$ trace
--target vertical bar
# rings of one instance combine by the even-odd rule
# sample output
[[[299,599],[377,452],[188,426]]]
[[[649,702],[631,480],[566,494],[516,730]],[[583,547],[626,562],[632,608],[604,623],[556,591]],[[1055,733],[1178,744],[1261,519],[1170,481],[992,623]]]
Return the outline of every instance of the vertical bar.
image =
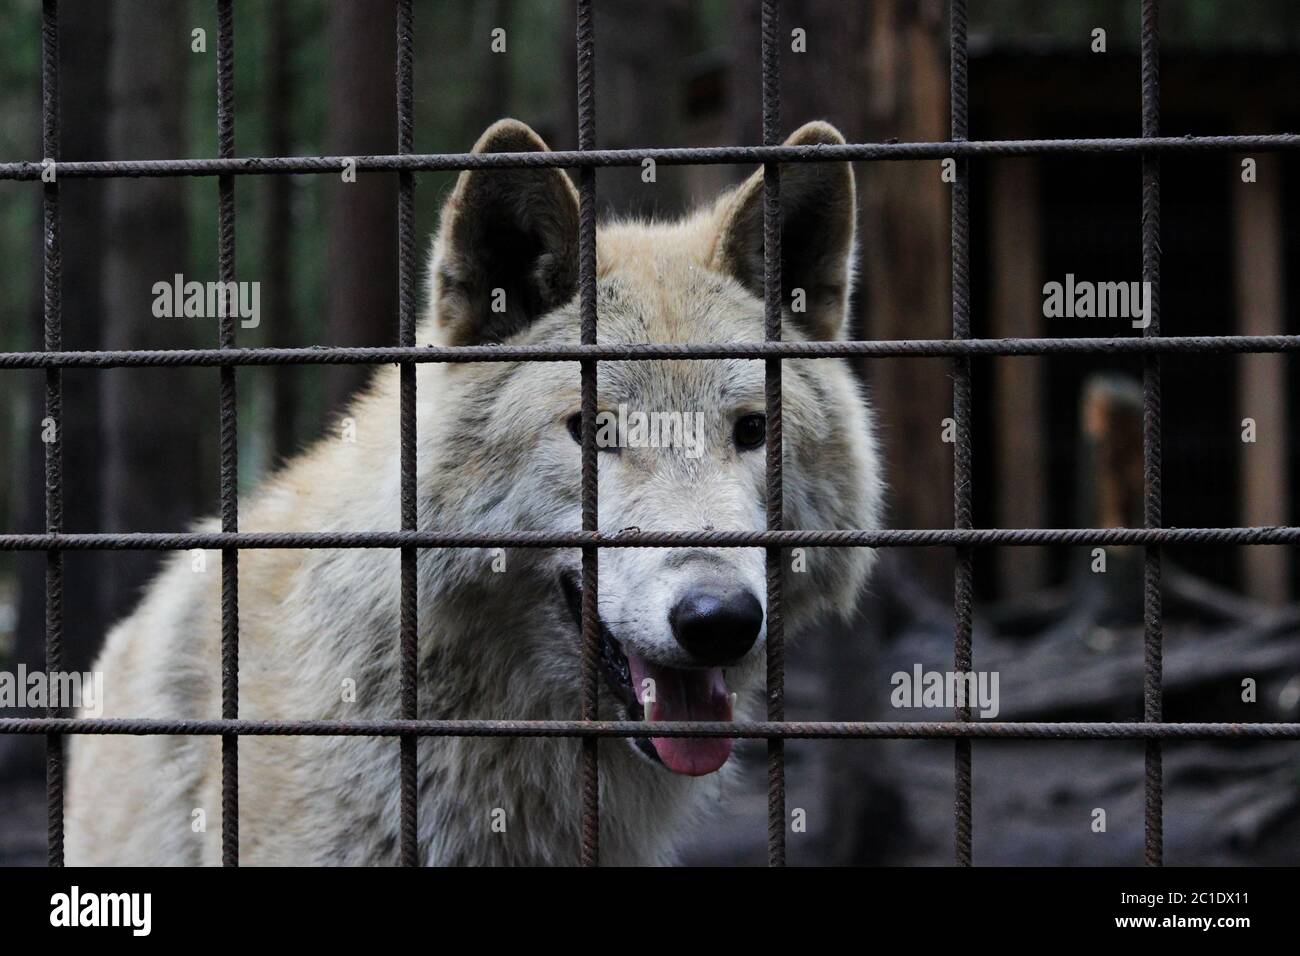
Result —
[[[597,344],[596,259],[596,200],[594,167],[583,167],[579,175],[580,210],[579,253],[580,336],[581,344]],[[585,545],[582,550],[581,658],[582,720],[597,720],[599,634],[598,611],[598,548]],[[597,361],[586,359],[581,361],[581,409],[582,431],[581,495],[582,531],[598,531],[598,498],[596,437]],[[595,149],[595,72],[593,11],[591,0],[577,0],[576,23],[578,123],[578,149]],[[584,866],[597,866],[599,861],[599,814],[597,738],[582,738],[582,790],[581,861]]]
[[[776,342],[782,338],[782,275],[780,169],[777,163],[764,164],[764,267],[765,341]],[[766,465],[766,530],[782,530],[783,518],[782,362],[777,356],[765,359]],[[768,721],[784,721],[783,565],[781,547],[765,548],[767,591],[767,627],[766,644]],[[762,121],[764,146],[780,144],[779,0],[764,0],[762,8]],[[785,866],[785,782],[784,739],[770,737],[767,742],[769,787],[769,866]]]
[[[1155,722],[1162,720],[1162,607],[1161,584],[1162,554],[1160,545],[1148,545],[1144,550],[1144,721]],[[1143,361],[1144,527],[1157,528],[1162,526],[1161,364],[1159,355],[1148,354]],[[1142,157],[1142,278],[1148,293],[1149,323],[1143,335],[1160,335],[1160,163],[1158,155],[1147,153]],[[1142,138],[1159,136],[1160,101],[1158,0],[1142,0],[1141,65]],[[1163,804],[1162,743],[1156,739],[1145,741],[1145,864],[1156,867],[1163,864]]]
[[[238,532],[238,441],[235,366],[229,365],[220,368],[220,488],[222,532]],[[222,719],[238,719],[238,631],[239,625],[238,548],[222,548]],[[219,157],[234,157],[233,54],[233,21],[232,0],[217,0],[218,36],[217,67],[217,124]],[[238,734],[222,734],[222,854],[224,866],[239,866]],[[218,270],[221,283],[235,282],[235,226],[234,177],[228,174],[218,177]],[[235,348],[235,309],[219,309],[219,348]]]
[[[972,528],[972,503],[971,369],[969,354],[954,357],[953,392],[953,413],[955,432],[953,485],[955,529]],[[956,178],[952,190],[951,223],[952,281],[952,338],[970,339],[969,266],[969,194],[968,159],[957,158]],[[967,15],[965,0],[952,0],[950,11],[950,90],[951,140],[964,142],[968,137]],[[973,553],[969,546],[958,546],[955,551],[954,592],[954,670],[960,674],[972,671]],[[955,861],[958,866],[972,865],[972,755],[969,737],[954,741],[954,789]],[[969,701],[961,700],[956,710],[955,719],[963,721],[971,719]]]
[[[418,623],[417,588],[417,550],[413,547],[401,548],[400,647],[401,718],[414,721],[418,715],[417,669]],[[400,365],[400,530],[414,532],[417,528],[416,476],[417,472],[417,393],[415,364],[408,362]],[[399,267],[399,346],[415,346],[414,231],[413,172],[399,171],[398,241]],[[413,48],[411,0],[397,0],[397,107],[398,153],[413,153]],[[400,737],[400,854],[402,866],[419,866],[417,736],[407,734]]]
[[[42,197],[43,229],[43,301],[44,349],[58,352],[62,346],[61,303],[61,238],[57,180],[44,183]],[[42,146],[44,159],[57,162],[60,147],[58,19],[58,0],[44,0],[42,8]],[[54,422],[53,439],[45,443],[45,502],[46,532],[61,533],[63,521],[62,463],[62,392],[61,369],[49,366],[45,372],[45,416]],[[48,865],[61,868],[64,864],[63,803],[64,768],[63,737],[59,734],[46,735],[47,831]],[[62,669],[63,591],[63,552],[51,549],[46,555],[45,592],[45,667],[48,676]],[[49,707],[46,716],[59,716],[57,709]]]

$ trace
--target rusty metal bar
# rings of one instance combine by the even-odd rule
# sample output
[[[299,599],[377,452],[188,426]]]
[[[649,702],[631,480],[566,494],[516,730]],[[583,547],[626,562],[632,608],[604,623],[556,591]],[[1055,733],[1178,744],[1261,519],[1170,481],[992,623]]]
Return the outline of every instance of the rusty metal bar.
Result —
[[[1156,723],[1162,718],[1162,655],[1163,633],[1161,582],[1162,560],[1161,544],[1157,541],[1144,546],[1144,643],[1143,720]],[[1162,488],[1161,367],[1159,354],[1149,353],[1143,360],[1143,414],[1144,526],[1158,529],[1162,524]],[[1143,331],[1144,338],[1153,339],[1160,335],[1160,159],[1155,154],[1142,155],[1142,278],[1146,292],[1149,323]],[[1143,137],[1156,137],[1159,130],[1159,0],[1143,0],[1141,18],[1141,92]],[[1161,743],[1149,738],[1145,748],[1145,864],[1159,867],[1163,862],[1163,784]]]
[[[764,166],[764,266],[765,342],[772,343],[781,341],[783,304],[781,242],[780,166],[771,161]],[[770,545],[765,550],[767,593],[766,626],[767,720],[777,722],[784,720],[784,644],[782,600],[784,579],[781,547]],[[782,364],[780,356],[770,356],[765,362],[766,460],[766,524],[768,531],[780,531],[783,524]],[[773,146],[780,142],[779,0],[763,0],[761,25],[762,119],[764,145]],[[768,823],[769,866],[784,866],[786,855],[785,822],[786,783],[784,743],[781,738],[768,739],[769,814]]]
[[[966,341],[971,335],[969,277],[969,176],[968,159],[956,158],[956,175],[951,194],[951,290],[952,338]],[[961,354],[954,358],[953,381],[953,412],[955,436],[953,473],[954,529],[973,528],[972,507],[971,365],[969,354]],[[967,15],[965,0],[952,0],[950,8],[950,94],[951,138],[955,143],[968,139],[968,82]],[[958,545],[955,551],[954,584],[954,669],[958,674],[972,671],[973,583],[973,552],[969,545]],[[954,775],[955,860],[958,866],[972,865],[972,759],[970,739],[959,739],[954,746]],[[972,719],[968,702],[956,708],[956,718],[962,722]]]
[[[238,547],[231,545],[222,548],[222,602],[221,606],[222,714],[225,719],[238,718],[239,618]],[[236,370],[232,365],[220,368],[220,492],[222,533],[238,533],[238,446]],[[234,121],[233,0],[217,0],[218,38],[217,63],[217,117],[218,151],[223,158],[234,157]],[[222,858],[224,866],[238,866],[239,853],[238,735],[228,734],[222,737]],[[221,283],[235,282],[235,204],[233,175],[225,174],[218,179],[218,272]],[[235,348],[235,309],[222,309],[219,324],[219,348]]]
[[[417,672],[418,668],[418,549],[410,544],[400,550],[400,707],[402,719],[415,720],[418,714]],[[408,169],[399,172],[398,207],[398,346],[409,349],[415,345],[416,330],[414,173]],[[400,364],[399,379],[400,489],[400,527],[405,533],[417,530],[417,392],[415,363],[407,361]],[[397,100],[398,153],[407,155],[413,151],[413,17],[411,0],[396,0]],[[399,773],[400,777],[400,858],[403,866],[419,866],[418,829],[418,757],[416,736],[406,735],[400,739]]]
[[[356,548],[506,548],[674,548],[697,547],[725,548],[792,547],[914,547],[1090,545],[1108,546],[1165,544],[1182,545],[1300,545],[1300,527],[1165,528],[820,530],[740,531],[662,531],[631,529],[610,533],[581,531],[563,532],[501,532],[489,534],[463,531],[369,532],[147,532],[121,533],[0,534],[0,551],[179,550],[237,547],[243,549]]]
[[[1043,338],[793,341],[730,343],[650,343],[630,344],[417,346],[411,347],[329,347],[0,352],[0,370],[44,368],[192,367],[428,363],[610,361],[648,361],[738,358],[756,360],[775,357],[819,359],[849,357],[894,358],[984,355],[1008,357],[1092,353],[1113,355],[1287,353],[1300,351],[1299,335],[1100,337],[1057,339]]]
[[[1300,723],[1128,722],[998,722],[986,721],[840,722],[756,722],[520,720],[371,720],[349,721],[303,720],[184,720],[91,718],[0,718],[0,734],[47,734],[212,736],[233,733],[243,736],[337,736],[530,737],[612,738],[665,737],[726,737],[736,739],[951,739],[955,738],[1096,740],[1178,739],[1183,740],[1240,739],[1300,739]]]
[[[162,177],[183,176],[327,174],[336,175],[344,161],[355,161],[358,173],[408,171],[457,171],[469,169],[546,167],[587,168],[641,165],[647,158],[659,165],[695,165],[859,161],[930,161],[954,157],[997,157],[1072,154],[1088,154],[1109,156],[1170,153],[1291,151],[1300,149],[1300,133],[1217,136],[1141,137],[970,141],[954,145],[951,141],[865,143],[807,146],[739,146],[623,149],[479,154],[470,153],[346,156],[255,157],[232,159],[176,159],[109,161],[77,161],[61,165],[59,174],[68,178]],[[0,163],[0,180],[38,181],[43,167],[38,161]]]
[[[54,176],[43,184],[42,203],[43,233],[43,305],[44,349],[55,352],[62,347],[61,242],[57,161],[60,149],[58,0],[44,0],[42,9],[42,146],[46,161],[54,163]],[[62,376],[58,367],[47,367],[45,377],[45,413],[47,426],[52,424],[45,442],[45,519],[47,532],[58,534],[63,526],[62,441]],[[63,737],[53,732],[46,737],[47,841],[49,866],[62,867],[64,860],[63,806],[64,800],[64,764]],[[45,577],[45,666],[48,674],[62,669],[63,603],[63,554],[58,548],[47,549]],[[56,717],[56,709],[49,708],[46,715]]]
[[[587,347],[597,343],[597,268],[595,168],[588,166],[580,169],[579,276],[580,340]],[[584,721],[596,721],[598,714],[598,668],[600,637],[598,610],[598,549],[584,544],[581,559],[581,713]],[[581,363],[581,506],[583,531],[598,531],[598,472],[596,430],[598,365],[594,358],[584,358]],[[578,145],[580,151],[595,150],[595,58],[592,0],[577,0],[576,19]],[[582,810],[580,860],[585,867],[599,864],[599,798],[598,755],[596,738],[584,738],[581,755]]]

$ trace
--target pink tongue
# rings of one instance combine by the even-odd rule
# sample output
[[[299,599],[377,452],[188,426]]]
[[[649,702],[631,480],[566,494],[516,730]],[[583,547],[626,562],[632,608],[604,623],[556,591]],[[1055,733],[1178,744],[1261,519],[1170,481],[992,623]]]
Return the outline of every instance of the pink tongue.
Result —
[[[700,669],[679,669],[656,664],[629,652],[627,656],[631,673],[633,689],[638,699],[644,699],[647,679],[653,680],[654,700],[649,704],[647,716],[650,721],[731,721],[732,713],[730,696],[720,668]],[[715,772],[727,761],[732,749],[732,738],[650,738],[654,749],[666,767],[676,773],[699,776]]]

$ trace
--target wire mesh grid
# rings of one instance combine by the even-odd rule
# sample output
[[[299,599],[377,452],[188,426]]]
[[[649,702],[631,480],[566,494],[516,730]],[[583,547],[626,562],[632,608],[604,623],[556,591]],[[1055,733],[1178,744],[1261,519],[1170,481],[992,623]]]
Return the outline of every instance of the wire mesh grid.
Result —
[[[400,749],[400,860],[418,866],[416,744],[418,737],[564,737],[581,739],[581,862],[599,863],[598,739],[621,737],[726,737],[767,741],[770,864],[785,864],[785,739],[952,739],[954,746],[955,863],[972,864],[972,743],[974,739],[1140,739],[1145,741],[1145,861],[1163,863],[1162,741],[1170,739],[1300,739],[1300,723],[1198,723],[1162,721],[1161,556],[1164,545],[1292,545],[1300,543],[1298,527],[1164,528],[1161,513],[1161,356],[1165,354],[1295,352],[1300,336],[1162,336],[1160,332],[1160,160],[1166,152],[1300,149],[1298,134],[1160,137],[1159,0],[1141,1],[1141,135],[1135,138],[975,141],[968,139],[967,3],[949,0],[951,137],[945,142],[780,146],[779,0],[762,0],[762,146],[597,150],[593,1],[576,0],[578,150],[544,153],[418,154],[414,151],[412,0],[397,0],[397,153],[347,158],[357,170],[398,173],[399,316],[396,348],[238,348],[232,315],[222,316],[216,349],[79,351],[62,350],[59,178],[214,176],[218,179],[218,272],[222,283],[235,278],[234,184],[236,176],[337,172],[345,157],[236,157],[234,136],[232,0],[217,0],[217,159],[59,163],[58,0],[42,0],[42,140],[45,162],[0,163],[0,180],[42,181],[44,337],[41,351],[0,353],[0,369],[44,369],[47,417],[62,421],[62,368],[216,366],[220,375],[220,532],[64,534],[61,438],[45,443],[45,533],[0,535],[0,550],[46,553],[45,664],[50,673],[61,669],[64,551],[220,549],[222,555],[221,720],[70,718],[50,709],[44,717],[0,720],[0,732],[46,737],[49,865],[63,865],[64,737],[69,734],[214,735],[222,739],[222,859],[226,866],[239,864],[238,738],[265,735],[398,737]],[[784,719],[783,547],[951,547],[955,549],[953,658],[958,673],[972,668],[972,559],[976,546],[1131,545],[1144,547],[1144,708],[1141,722],[980,722],[962,705],[949,722],[789,722]],[[1141,337],[976,339],[971,337],[969,159],[1061,153],[1136,154],[1142,160],[1142,278],[1152,291],[1150,323]],[[780,163],[956,160],[951,212],[952,337],[938,340],[782,342]],[[639,164],[647,158],[665,164],[763,163],[764,169],[764,343],[599,345],[596,303],[596,168]],[[1140,354],[1143,365],[1144,528],[976,529],[972,519],[971,356],[1053,355],[1065,352]],[[782,359],[847,357],[949,357],[953,360],[954,524],[952,529],[803,531],[782,527]],[[765,549],[768,599],[767,720],[747,723],[603,721],[597,718],[599,549],[692,546]],[[756,532],[600,532],[597,525],[596,388],[599,361],[692,360],[729,357],[765,360],[767,530]],[[563,166],[579,173],[579,346],[415,346],[414,174],[420,171]],[[582,557],[580,721],[418,720],[416,556],[420,548],[580,548]],[[581,369],[582,528],[569,533],[418,531],[416,521],[416,367],[417,363],[578,361]],[[238,705],[238,552],[258,548],[394,548],[400,550],[400,718],[390,720],[316,721],[240,720]],[[388,363],[400,365],[400,532],[239,532],[237,481],[236,371],[241,366]],[[58,178],[41,176],[52,161]]]

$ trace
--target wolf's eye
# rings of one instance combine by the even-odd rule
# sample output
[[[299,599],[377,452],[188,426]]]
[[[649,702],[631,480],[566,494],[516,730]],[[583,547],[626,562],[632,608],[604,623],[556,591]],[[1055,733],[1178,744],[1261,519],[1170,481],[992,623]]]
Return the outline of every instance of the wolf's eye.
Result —
[[[575,413],[568,418],[566,423],[569,432],[575,443],[582,445],[582,418],[581,413]],[[597,439],[597,451],[602,452],[618,453],[620,449],[616,446],[607,447],[601,444],[599,427],[600,419],[598,412],[597,419],[598,426]]]
[[[761,446],[765,443],[766,429],[766,415],[761,413],[754,413],[743,416],[737,420],[734,430],[734,441],[739,450],[751,450]]]
[[[568,418],[567,423],[568,431],[575,442],[581,445],[582,441],[582,418],[581,413],[575,413]]]

